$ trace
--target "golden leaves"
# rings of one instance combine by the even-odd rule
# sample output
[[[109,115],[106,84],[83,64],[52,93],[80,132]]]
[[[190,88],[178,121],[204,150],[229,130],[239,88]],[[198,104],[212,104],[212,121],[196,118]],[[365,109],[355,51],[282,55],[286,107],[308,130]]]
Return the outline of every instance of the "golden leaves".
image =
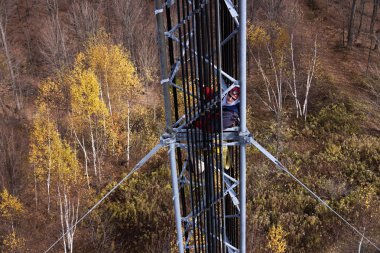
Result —
[[[73,117],[77,118],[87,123],[87,120],[92,117],[97,117],[108,116],[108,112],[106,108],[105,103],[101,100],[100,95],[99,85],[97,79],[94,72],[90,70],[82,69],[81,66],[76,66],[71,74],[67,76],[67,80],[69,84],[70,89],[71,101],[70,101]]]
[[[36,177],[40,180],[54,180],[51,182],[69,182],[80,176],[79,169],[79,162],[70,145],[75,143],[83,149],[87,172],[87,163],[92,155],[96,175],[95,166],[101,164],[101,158],[106,153],[123,154],[126,135],[119,133],[124,130],[128,102],[138,96],[141,85],[136,69],[129,56],[122,46],[113,44],[108,34],[101,31],[87,41],[84,51],[77,54],[72,68],[60,70],[55,78],[49,78],[41,83],[39,96],[36,102],[38,110],[30,136],[30,145],[29,162],[33,166]],[[58,130],[62,130],[67,135],[61,136]]]
[[[60,182],[64,183],[77,181],[78,177],[79,164],[70,146],[63,140],[61,138],[56,125],[49,115],[49,111],[44,103],[39,106],[37,115],[33,123],[33,127],[31,133],[30,140],[29,163],[33,166],[36,177],[42,181],[49,177],[56,182]]]
[[[270,39],[270,37],[264,27],[260,26],[255,26],[251,23],[250,22],[248,23],[247,32],[248,44],[252,46],[252,47],[261,46],[265,46],[269,43]]]
[[[22,214],[25,212],[24,208],[22,204],[17,198],[17,197],[12,196],[7,190],[8,189],[4,189],[0,194],[0,200],[1,198],[0,207],[0,214],[3,218],[8,219],[10,219],[14,217]]]
[[[274,53],[277,54],[285,50],[289,47],[290,42],[290,38],[289,33],[286,28],[282,26],[275,22],[266,23],[255,25],[251,24],[253,23],[248,23],[247,32],[248,43],[252,48],[263,47],[269,47],[274,49]]]
[[[100,32],[87,42],[86,49],[81,58],[82,64],[85,65],[94,72],[97,77],[102,94],[104,94],[104,100],[109,108],[107,109],[111,110],[109,99],[121,110],[120,106],[125,107],[125,101],[133,99],[132,95],[138,94],[142,87],[140,79],[137,74],[136,69],[128,54],[121,45],[114,45],[104,32]]]
[[[25,246],[25,239],[17,236],[16,232],[14,231],[4,237],[2,244],[3,244],[3,252],[21,252],[21,248],[22,250]]]
[[[287,235],[286,231],[284,231],[281,225],[276,225],[278,226],[273,225],[270,229],[268,235],[268,242],[267,246],[272,252],[277,253],[283,253],[286,251],[287,245],[285,238]]]

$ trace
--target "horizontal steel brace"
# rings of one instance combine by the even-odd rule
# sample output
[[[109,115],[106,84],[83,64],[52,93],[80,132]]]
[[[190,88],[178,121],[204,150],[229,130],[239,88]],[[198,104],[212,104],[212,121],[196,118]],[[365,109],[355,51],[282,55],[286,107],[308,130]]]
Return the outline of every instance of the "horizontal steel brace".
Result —
[[[181,43],[180,44],[180,40],[172,34],[170,34],[167,32],[165,32],[165,35],[170,39],[171,39],[177,43],[182,45],[185,49],[189,50],[190,49],[187,44]],[[235,79],[225,72],[221,70],[221,74],[230,80],[231,82],[236,83],[237,83],[236,79]],[[218,67],[211,63],[207,57],[201,56],[201,58],[205,60],[205,62],[209,63],[214,69],[218,69]],[[198,56],[198,52],[193,49],[190,50],[190,51],[194,56]]]

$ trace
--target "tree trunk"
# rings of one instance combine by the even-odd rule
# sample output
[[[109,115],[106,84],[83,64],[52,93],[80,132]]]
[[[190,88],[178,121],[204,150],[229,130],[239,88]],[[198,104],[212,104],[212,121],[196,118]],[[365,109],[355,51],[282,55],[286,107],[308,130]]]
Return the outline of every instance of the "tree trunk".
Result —
[[[373,9],[371,20],[370,29],[370,39],[371,41],[368,56],[366,71],[367,74],[368,72],[368,71],[370,63],[371,54],[373,45],[374,37],[374,27],[377,15],[378,6],[379,2],[379,0],[374,0]]]
[[[106,78],[105,78],[106,80],[105,81],[106,85],[107,99],[110,115],[112,120],[112,108],[110,94],[108,82],[107,72],[106,74]]]
[[[50,194],[51,176],[51,172],[52,160],[51,158],[52,154],[51,143],[50,136],[50,132],[48,137],[49,147],[49,153],[48,168],[47,185],[48,203],[48,213],[50,213],[50,200],[51,202]]]
[[[61,225],[62,229],[64,248],[64,252],[68,252],[73,253],[73,247],[74,237],[76,229],[76,225],[78,220],[79,202],[79,195],[77,205],[75,208],[75,203],[71,203],[71,202],[68,196],[68,192],[66,187],[64,185],[63,190],[63,202],[62,197],[60,191],[60,187],[58,187],[58,192],[60,212]]]
[[[87,152],[85,146],[84,140],[83,139],[83,143],[80,141],[75,131],[74,130],[74,134],[78,143],[82,150],[84,155],[85,165],[85,173],[87,181],[88,187],[90,189],[89,181],[88,166],[88,157]]]
[[[96,176],[98,176],[97,165],[96,166],[97,160],[96,162],[97,158],[97,153],[96,149],[95,140],[92,127],[92,125],[90,122],[90,129],[91,143],[93,155],[93,160],[94,172]]]
[[[362,25],[362,21],[364,13],[365,6],[366,0],[361,0],[360,7],[360,19],[358,29],[356,36],[356,40],[355,38],[356,41],[359,37],[361,31]]]
[[[67,253],[67,249],[66,242],[65,233],[64,218],[64,214],[63,210],[62,199],[60,191],[60,187],[58,187],[58,196],[59,200],[60,216],[62,230],[63,242],[63,244],[64,252]]]
[[[356,6],[357,0],[353,0],[352,3],[348,28],[347,43],[349,49],[353,48],[352,47],[353,41],[353,34],[354,18],[356,10]]]
[[[291,34],[291,50],[292,68],[292,84],[289,83],[289,85],[290,89],[295,101],[296,117],[299,118],[301,112],[302,115],[302,112],[300,104],[298,97],[297,89],[296,74],[296,70],[294,56],[293,38],[293,34]]]
[[[302,113],[303,113],[304,118],[305,122],[307,117],[307,112],[308,98],[311,85],[314,74],[316,64],[317,56],[317,37],[315,37],[314,46],[313,58],[312,58],[310,66],[308,71],[306,87],[305,99],[304,101]]]
[[[128,100],[127,109],[127,155],[126,153],[127,157],[127,166],[129,169],[130,161],[130,103]]]
[[[16,107],[18,111],[21,109],[21,104],[18,92],[18,88],[16,82],[16,77],[14,71],[14,69],[11,58],[7,43],[6,37],[5,24],[2,23],[2,21],[0,21],[0,31],[3,44],[6,57],[6,59],[9,71],[11,78],[12,87],[16,102]]]
[[[374,26],[376,21],[378,8],[379,0],[374,0],[373,9],[372,17],[371,18],[370,31],[370,35],[372,36],[374,32]]]
[[[342,33],[342,47],[345,47],[345,22],[343,17]]]
[[[108,33],[112,33],[111,28],[111,13],[109,1],[105,1],[106,6],[105,9],[106,7],[107,19],[107,29]]]

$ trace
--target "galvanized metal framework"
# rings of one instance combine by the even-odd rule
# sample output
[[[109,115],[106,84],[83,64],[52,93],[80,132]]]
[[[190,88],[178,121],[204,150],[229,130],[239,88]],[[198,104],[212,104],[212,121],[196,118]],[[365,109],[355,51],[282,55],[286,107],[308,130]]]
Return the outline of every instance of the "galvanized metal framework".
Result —
[[[246,0],[155,0],[155,12],[157,23],[161,65],[161,81],[164,91],[166,118],[166,133],[163,137],[170,143],[170,156],[173,192],[179,252],[246,252],[245,237],[246,204],[245,185],[246,175],[245,146],[249,140],[246,125],[245,97],[246,53]],[[233,87],[240,87],[240,127],[224,129],[222,123],[223,110],[222,99]]]

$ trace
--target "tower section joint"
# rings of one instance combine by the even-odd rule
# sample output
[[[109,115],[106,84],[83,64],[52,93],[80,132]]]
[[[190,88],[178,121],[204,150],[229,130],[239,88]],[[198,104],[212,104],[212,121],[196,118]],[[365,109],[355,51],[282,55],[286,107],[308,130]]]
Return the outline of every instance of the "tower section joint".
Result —
[[[240,144],[250,144],[252,135],[251,134],[249,131],[244,131],[246,132],[240,132],[239,135],[239,140]]]
[[[168,146],[172,143],[176,143],[176,135],[173,133],[171,133],[165,132],[160,138],[162,144],[166,146]]]

